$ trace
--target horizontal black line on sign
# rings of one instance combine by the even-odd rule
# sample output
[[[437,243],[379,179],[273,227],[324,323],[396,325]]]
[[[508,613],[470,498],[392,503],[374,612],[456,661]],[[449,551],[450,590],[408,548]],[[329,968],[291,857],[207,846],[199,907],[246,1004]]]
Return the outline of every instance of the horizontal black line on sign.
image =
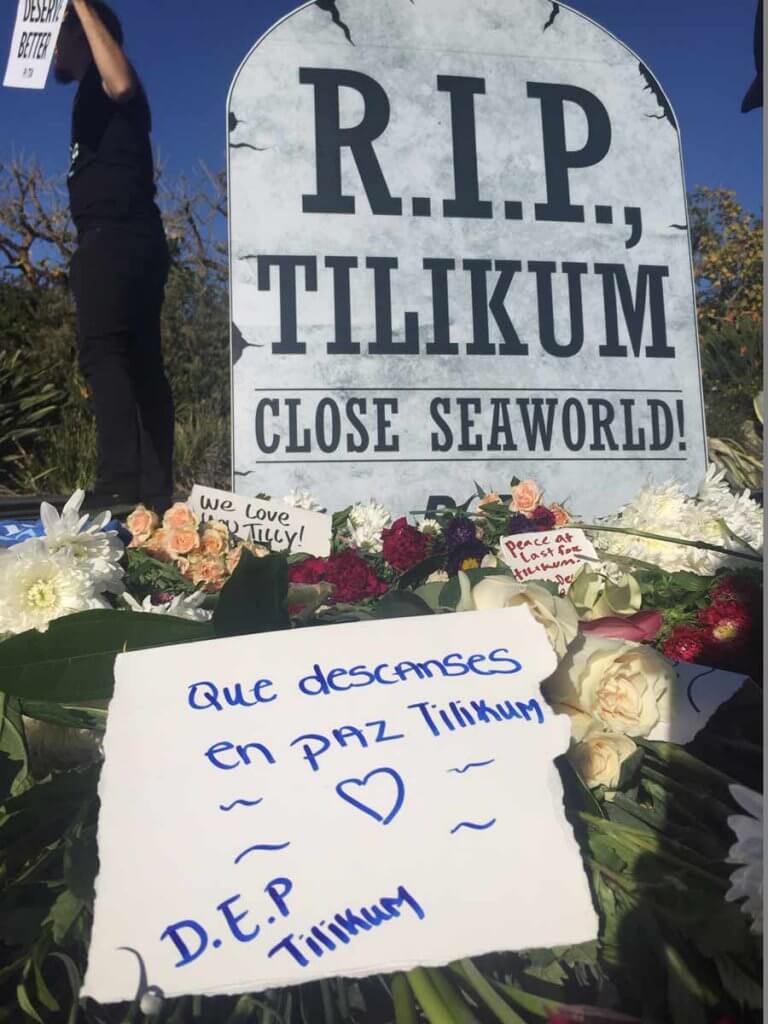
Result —
[[[341,391],[371,392],[390,391],[401,393],[414,391],[438,393],[444,391],[473,392],[542,392],[547,393],[562,392],[575,394],[582,393],[637,394],[641,393],[658,394],[683,394],[682,389],[662,389],[570,388],[506,388],[479,386],[474,388],[441,386],[427,387],[359,387],[351,385],[329,385],[325,387],[293,387],[271,388],[253,388],[254,392],[278,393],[291,392],[318,392]]]
[[[422,458],[384,459],[328,459],[306,460],[259,460],[253,465],[275,465],[279,464],[296,465],[318,464],[323,465],[346,463],[350,464],[371,463],[375,464],[386,463],[422,463],[426,462],[448,464],[459,462],[475,462],[479,463],[500,462],[571,462],[600,462],[610,464],[620,462],[653,462],[688,461],[686,457],[645,458],[635,457],[609,459],[596,457],[528,457],[516,453],[503,458],[458,458],[444,459]],[[251,471],[238,471],[236,475],[248,475]]]

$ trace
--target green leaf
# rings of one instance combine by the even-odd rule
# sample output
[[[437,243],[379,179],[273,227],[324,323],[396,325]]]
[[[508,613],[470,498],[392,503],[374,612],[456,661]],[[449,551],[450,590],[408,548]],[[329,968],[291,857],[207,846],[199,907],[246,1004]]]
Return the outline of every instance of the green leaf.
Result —
[[[20,701],[21,713],[28,718],[70,728],[85,729],[102,733],[106,727],[107,711],[103,709],[50,703],[41,701]]]
[[[444,581],[436,581],[422,585],[413,592],[422,600],[434,611],[440,609],[439,600],[444,584]]]
[[[258,558],[245,548],[235,571],[222,590],[213,618],[213,625],[217,638],[281,630],[290,628],[290,620],[286,606],[286,599],[288,591],[288,566],[285,557],[273,554]]]
[[[413,593],[406,591],[391,591],[378,599],[373,608],[373,617],[377,619],[389,619],[412,616],[420,616],[433,614],[432,608],[420,597]]]
[[[52,621],[46,633],[33,630],[12,637],[0,644],[0,675],[4,692],[29,700],[50,701],[66,704],[111,698],[113,686],[113,665],[116,654],[124,651],[150,648],[211,638],[214,634],[210,624],[192,622],[169,616],[109,610],[93,610],[74,614]]]
[[[16,994],[19,1006],[24,1012],[39,1024],[45,1024],[31,1002],[23,983],[19,983],[16,990]]]
[[[438,571],[443,568],[445,561],[445,554],[437,554],[428,557],[403,574],[397,579],[396,586],[398,590],[406,590],[416,585],[425,579],[434,572]]]
[[[734,958],[727,956],[716,956],[715,961],[722,984],[731,997],[741,1006],[745,1006],[751,1009],[763,1009],[763,990],[759,979],[749,976]]]
[[[44,924],[52,923],[53,929],[52,933],[54,941],[59,945],[63,944],[68,934],[79,916],[86,907],[86,903],[69,889],[64,889],[56,899]]]
[[[0,799],[4,800],[9,795],[16,795],[24,790],[29,784],[29,772],[28,757],[21,711],[17,700],[0,693],[0,754],[4,755],[0,764]]]

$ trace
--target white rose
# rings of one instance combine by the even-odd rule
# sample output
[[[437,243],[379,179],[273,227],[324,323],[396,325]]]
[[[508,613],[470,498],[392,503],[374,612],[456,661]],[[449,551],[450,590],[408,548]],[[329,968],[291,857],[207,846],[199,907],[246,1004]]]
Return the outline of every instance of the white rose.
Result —
[[[589,621],[607,616],[628,616],[640,610],[642,606],[642,593],[638,581],[630,574],[624,574],[614,582],[591,570],[588,566],[584,566],[575,577],[568,591],[568,597],[577,609],[582,620]]]
[[[468,577],[460,571],[459,576],[463,596],[456,610],[485,610],[524,605],[529,608],[533,616],[545,629],[550,643],[559,659],[564,657],[568,647],[578,633],[578,617],[572,604],[567,600],[551,594],[546,588],[534,583],[522,584],[507,576],[489,576],[480,581],[471,591]]]
[[[659,721],[668,718],[668,707],[675,678],[674,667],[651,647],[625,640],[592,635],[580,637],[542,689],[552,705],[562,705],[593,716],[609,731],[628,736],[647,737]]]
[[[618,786],[623,762],[634,753],[637,748],[634,742],[626,736],[594,730],[590,730],[582,741],[573,745],[567,756],[585,783],[592,788],[602,785],[609,789],[614,789]]]

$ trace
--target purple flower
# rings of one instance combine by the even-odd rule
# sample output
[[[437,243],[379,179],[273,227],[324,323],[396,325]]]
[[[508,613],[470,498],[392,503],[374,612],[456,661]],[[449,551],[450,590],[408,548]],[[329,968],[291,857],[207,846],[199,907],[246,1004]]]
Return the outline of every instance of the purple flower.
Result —
[[[470,519],[463,517],[455,517],[444,529],[444,538],[446,546],[451,549],[476,541],[476,528],[474,524]]]
[[[521,513],[515,513],[510,518],[507,525],[507,535],[511,535],[530,532],[535,528],[529,519]]]
[[[465,560],[470,559],[476,560],[478,565],[488,552],[489,548],[475,537],[473,539],[452,549],[446,561],[446,570],[449,576],[455,576]]]

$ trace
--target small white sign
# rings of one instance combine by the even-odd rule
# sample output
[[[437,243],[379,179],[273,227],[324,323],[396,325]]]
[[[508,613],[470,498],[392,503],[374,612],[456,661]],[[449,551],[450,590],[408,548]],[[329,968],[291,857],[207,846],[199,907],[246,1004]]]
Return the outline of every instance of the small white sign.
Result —
[[[706,725],[718,708],[732,698],[747,680],[745,676],[715,668],[684,662],[673,661],[677,675],[677,686],[672,693],[670,706],[664,721],[660,721],[647,738],[652,741],[666,741],[682,744],[690,742]]]
[[[32,89],[43,89],[46,83],[60,29],[68,6],[67,0],[19,0],[9,59],[4,80],[4,86]]]
[[[578,571],[587,561],[600,561],[593,546],[581,530],[564,527],[556,530],[519,534],[501,538],[500,554],[513,573],[518,582],[529,582],[537,580],[546,580],[558,583],[561,594],[565,594]]]
[[[539,688],[556,663],[544,630],[523,607],[482,612],[329,626],[293,635],[280,631],[119,655],[100,784],[99,871],[89,963],[82,993],[105,1003],[132,999],[138,987],[137,953],[146,967],[147,981],[170,997],[266,990],[334,976],[366,976],[498,951],[568,945],[596,938],[598,927],[580,854],[564,812],[561,782],[553,761],[570,743],[570,721],[548,709]]]
[[[298,509],[284,502],[251,498],[195,484],[187,503],[200,517],[202,522],[216,520],[226,523],[232,533],[243,540],[271,547],[275,551],[290,550],[291,554],[304,553],[324,557],[330,554],[332,519],[330,515]]]

